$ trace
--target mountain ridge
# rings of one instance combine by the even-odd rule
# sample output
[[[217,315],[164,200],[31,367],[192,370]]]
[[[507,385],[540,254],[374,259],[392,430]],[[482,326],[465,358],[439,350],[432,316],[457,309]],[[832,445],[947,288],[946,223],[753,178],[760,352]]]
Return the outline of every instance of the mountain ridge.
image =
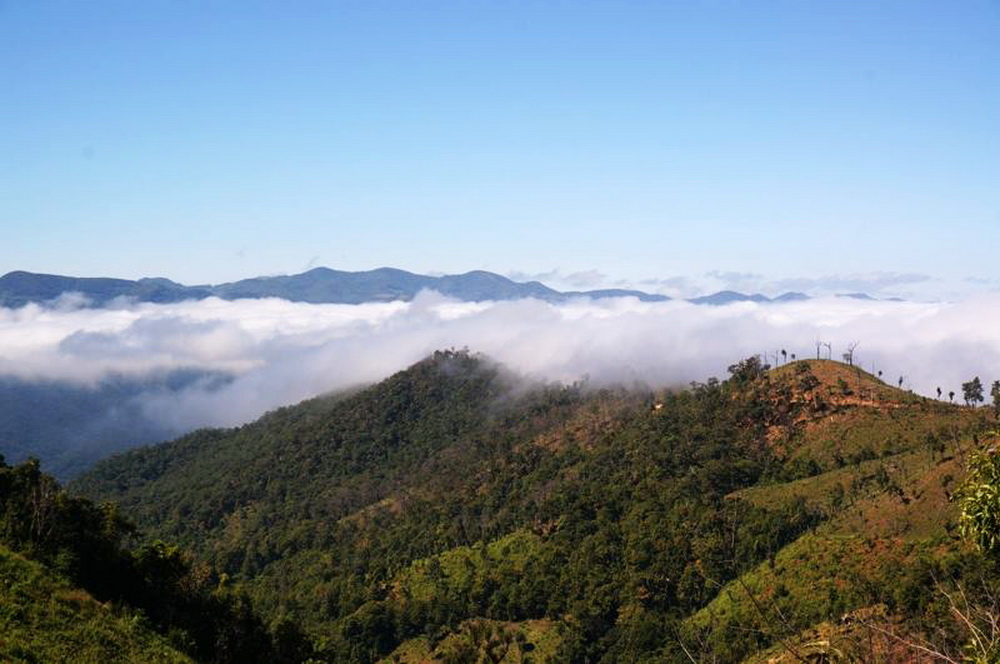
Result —
[[[462,301],[512,300],[530,298],[553,302],[562,302],[576,298],[600,299],[618,297],[634,297],[644,302],[665,302],[675,299],[665,295],[637,290],[612,288],[581,291],[559,291],[537,281],[519,282],[498,274],[482,270],[450,275],[428,276],[389,267],[354,272],[317,267],[295,275],[260,276],[214,285],[186,285],[161,277],[146,277],[135,280],[100,277],[79,277],[21,271],[12,271],[0,277],[0,307],[16,308],[31,303],[51,302],[71,292],[85,297],[84,306],[103,307],[120,298],[161,304],[218,297],[225,300],[274,298],[317,304],[358,304],[370,302],[408,301],[424,290],[431,290]],[[773,297],[723,290],[712,294],[686,299],[693,304],[724,305],[736,302],[781,303],[811,299],[806,293],[790,292]],[[843,297],[870,300],[876,299],[865,294],[855,293]]]

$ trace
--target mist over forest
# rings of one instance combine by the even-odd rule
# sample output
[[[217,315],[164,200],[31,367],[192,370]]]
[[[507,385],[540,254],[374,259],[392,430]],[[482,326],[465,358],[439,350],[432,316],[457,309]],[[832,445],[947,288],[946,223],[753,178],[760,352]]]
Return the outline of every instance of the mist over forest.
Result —
[[[204,426],[231,426],[249,422],[269,410],[321,394],[376,382],[442,348],[466,348],[486,355],[530,379],[569,383],[582,380],[594,386],[643,384],[652,387],[682,386],[725,374],[726,367],[742,357],[761,354],[770,365],[818,355],[837,359],[855,343],[854,361],[886,381],[931,397],[939,386],[945,395],[976,374],[990,381],[1000,376],[1000,328],[983,319],[986,312],[998,310],[1000,295],[953,303],[925,303],[826,298],[776,304],[741,302],[715,308],[680,302],[642,302],[634,298],[577,299],[559,304],[530,299],[493,302],[460,302],[426,291],[412,301],[347,305],[295,303],[280,299],[206,300],[163,304],[119,304],[109,308],[86,308],[65,297],[53,305],[30,304],[16,309],[0,309],[0,381],[7,414],[0,422],[0,452],[17,461],[33,452],[52,462],[57,473],[70,473],[111,452],[164,439]]]

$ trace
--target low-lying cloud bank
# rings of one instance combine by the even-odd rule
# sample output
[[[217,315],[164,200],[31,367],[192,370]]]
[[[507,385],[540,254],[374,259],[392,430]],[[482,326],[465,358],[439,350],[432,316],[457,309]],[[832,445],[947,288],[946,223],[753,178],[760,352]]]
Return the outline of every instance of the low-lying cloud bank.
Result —
[[[91,385],[110,375],[138,377],[182,368],[229,373],[231,382],[195,383],[181,391],[148,395],[142,404],[146,415],[178,431],[206,425],[232,425],[252,420],[266,410],[332,390],[377,381],[443,347],[465,347],[482,352],[530,377],[570,381],[587,376],[593,384],[640,381],[653,385],[676,385],[725,374],[726,367],[742,357],[784,349],[801,357],[815,357],[817,340],[831,343],[835,359],[853,342],[860,342],[854,356],[866,369],[881,370],[890,383],[904,376],[904,385],[929,396],[939,387],[959,393],[961,383],[978,374],[987,385],[1000,374],[1000,295],[951,304],[872,302],[833,298],[776,305],[743,303],[720,307],[695,306],[684,302],[644,303],[630,298],[550,304],[538,301],[459,303],[425,292],[414,301],[355,305],[310,305],[279,300],[201,301],[165,305],[143,304],[107,309],[59,309],[29,305],[19,309],[0,309],[0,374],[30,380],[55,380]]]

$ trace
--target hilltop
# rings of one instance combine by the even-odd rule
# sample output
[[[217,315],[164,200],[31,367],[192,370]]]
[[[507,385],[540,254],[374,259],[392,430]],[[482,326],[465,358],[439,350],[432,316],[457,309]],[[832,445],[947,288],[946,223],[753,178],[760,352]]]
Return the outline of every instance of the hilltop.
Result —
[[[952,536],[958,512],[950,497],[962,481],[968,455],[994,438],[992,416],[983,410],[935,402],[898,389],[855,367],[828,361],[798,361],[769,371],[754,357],[732,366],[728,381],[710,379],[684,390],[655,393],[527,383],[478,355],[443,351],[371,388],[340,399],[318,399],[277,411],[239,429],[199,431],[167,444],[130,452],[100,464],[73,486],[91,497],[116,500],[152,536],[177,540],[238,583],[270,618],[291,617],[303,624],[326,661],[500,661],[689,661],[690,656],[737,662],[793,643],[812,644],[823,634],[864,660],[857,624],[840,623],[843,615],[864,616],[865,629],[936,641],[942,648],[961,649],[963,629],[941,608],[944,598],[927,579],[975,579],[987,563]],[[913,650],[884,646],[892,661],[913,661]]]
[[[825,516],[815,527],[762,564],[726,584],[709,604],[687,619],[681,631],[693,639],[704,638],[709,652],[737,657],[772,643],[772,648],[753,662],[792,662],[804,654],[853,657],[861,661],[938,661],[912,644],[945,649],[957,639],[955,626],[933,614],[949,601],[941,584],[957,584],[964,574],[981,581],[983,562],[954,538],[959,510],[952,497],[962,482],[970,455],[999,441],[991,416],[982,410],[958,407],[902,391],[855,367],[828,361],[805,361],[770,372],[771,391],[802,405],[789,428],[770,431],[769,440],[786,470],[784,481],[765,482],[733,492],[729,497],[775,511],[795,504]]]

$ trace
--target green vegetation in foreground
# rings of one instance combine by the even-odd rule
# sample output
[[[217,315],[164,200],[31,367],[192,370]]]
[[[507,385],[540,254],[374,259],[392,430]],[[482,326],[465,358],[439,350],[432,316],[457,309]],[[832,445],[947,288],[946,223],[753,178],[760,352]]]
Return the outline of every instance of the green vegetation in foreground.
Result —
[[[0,653],[16,661],[188,661],[187,657],[204,662],[302,662],[312,649],[291,622],[282,622],[269,631],[243,594],[229,589],[206,565],[193,563],[182,551],[161,541],[132,545],[136,530],[111,503],[98,506],[86,499],[70,497],[33,460],[17,466],[7,466],[0,456],[0,595]]]
[[[731,377],[665,393],[523,384],[485,360],[464,352],[442,352],[377,385],[341,399],[320,399],[277,411],[238,429],[205,431],[104,462],[74,485],[93,498],[121,500],[122,510],[152,536],[178,541],[245,590],[269,619],[299,621],[316,642],[316,657],[330,662],[531,661],[573,662],[736,661],[796,643],[821,655],[817,641],[840,642],[857,633],[845,614],[897,645],[877,651],[881,662],[914,661],[914,648],[899,642],[930,644],[960,659],[970,638],[946,600],[959,590],[980,608],[1000,576],[987,556],[957,539],[958,508],[950,497],[963,481],[967,458],[991,439],[992,413],[930,401],[893,388],[856,368],[830,361],[800,361],[770,372],[753,358],[730,367]]]
[[[190,663],[191,659],[171,646],[167,639],[154,632],[141,615],[98,603],[86,592],[73,586],[39,563],[28,560],[0,546],[0,662],[62,662],[78,664],[102,664],[114,662],[155,663]]]

